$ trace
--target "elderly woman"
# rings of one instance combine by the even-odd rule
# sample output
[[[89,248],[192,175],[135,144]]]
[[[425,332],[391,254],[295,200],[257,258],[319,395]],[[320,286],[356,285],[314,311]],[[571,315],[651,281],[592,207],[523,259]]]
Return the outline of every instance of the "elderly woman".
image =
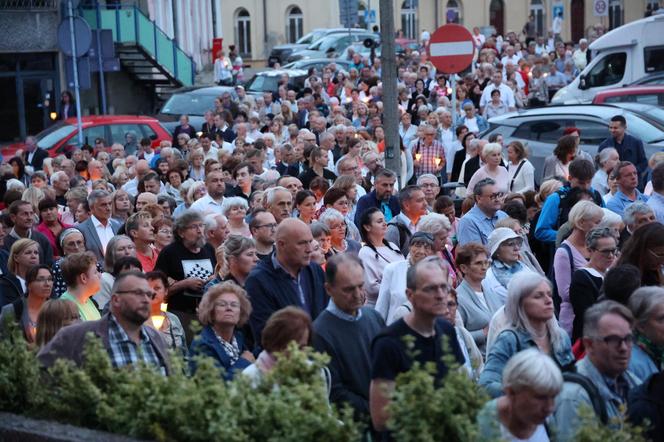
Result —
[[[50,297],[53,283],[53,278],[49,267],[45,265],[37,265],[30,268],[26,275],[26,296],[2,307],[0,314],[0,330],[4,331],[6,321],[15,321],[23,333],[23,335],[27,342],[34,343],[38,316],[40,310],[43,305]]]
[[[664,225],[657,222],[642,226],[634,231],[631,237],[627,240],[623,246],[621,255],[618,260],[617,265],[627,264],[631,264],[637,267],[641,272],[641,286],[648,286],[655,285],[660,286],[664,285],[664,275],[661,270],[664,265]]]
[[[39,264],[39,260],[40,246],[35,240],[24,238],[16,241],[11,247],[8,260],[8,267],[9,273],[0,275],[0,308],[17,300],[24,298],[27,289],[26,278],[28,271],[34,266]]]
[[[452,324],[455,324],[455,328],[458,342],[464,358],[464,362],[463,366],[471,377],[472,379],[477,380],[484,366],[484,360],[483,355],[480,351],[472,336],[457,315],[458,301],[456,290],[451,290],[447,302],[447,313],[443,315],[443,318]]]
[[[330,250],[326,256],[328,258],[332,255],[347,252],[357,254],[361,248],[361,244],[353,239],[347,238],[347,228],[348,224],[343,214],[339,211],[333,208],[327,208],[319,218],[319,221],[325,224],[330,229],[331,237],[331,246]]]
[[[555,361],[544,353],[534,348],[530,348],[516,354],[507,363],[502,374],[502,382],[504,395],[487,403],[478,414],[479,440],[501,440],[513,442],[520,441],[550,441],[546,426],[546,420],[554,411],[556,397],[563,389],[563,378],[560,370]]]
[[[373,307],[376,303],[385,267],[391,263],[405,260],[399,249],[396,245],[385,240],[385,233],[387,229],[387,225],[384,214],[375,206],[364,211],[360,218],[360,225],[362,240],[364,244],[357,255],[363,263],[365,281],[364,288],[367,299],[366,304]]]
[[[495,312],[503,306],[505,300],[497,295],[495,291],[485,290],[483,282],[490,264],[488,252],[482,244],[472,242],[459,247],[456,251],[456,263],[463,276],[463,280],[456,289],[458,300],[458,310],[465,327],[471,334],[480,351],[485,354],[486,340],[490,321]]]
[[[454,155],[451,176],[451,181],[454,182],[461,181],[461,174],[463,169],[463,165],[465,161],[475,156],[477,153],[476,147],[473,149],[470,144],[476,137],[474,133],[468,131],[461,139],[461,143],[462,149],[458,150]]]
[[[456,287],[461,279],[457,272],[457,268],[451,253],[447,250],[447,243],[451,226],[447,217],[443,215],[435,213],[430,213],[419,219],[417,230],[421,232],[428,233],[432,236],[434,240],[433,251],[435,255],[441,257],[447,270],[449,281],[452,287]]]
[[[215,286],[204,294],[197,311],[198,318],[203,327],[199,335],[192,342],[190,351],[192,372],[196,370],[196,362],[194,357],[198,355],[206,355],[212,357],[216,366],[220,368],[224,379],[231,380],[237,371],[241,371],[254,362],[254,357],[250,350],[245,344],[244,336],[239,330],[247,321],[251,313],[251,304],[247,296],[246,291],[232,282],[226,282]]]
[[[628,370],[644,381],[653,374],[661,371],[664,367],[664,313],[664,287],[640,287],[629,297],[628,306],[635,318],[634,337],[634,343]]]
[[[586,236],[586,245],[590,256],[587,266],[576,270],[572,276],[569,292],[569,299],[573,309],[572,343],[583,336],[583,322],[585,311],[591,306],[596,303],[600,295],[605,274],[613,266],[619,253],[615,234],[608,228],[596,228],[588,232]]]
[[[515,140],[510,143],[507,148],[508,160],[508,192],[521,193],[535,189],[535,180],[534,175],[535,169],[531,162],[527,159],[527,150],[521,142]]]
[[[107,245],[104,260],[104,271],[101,276],[101,283],[99,291],[92,297],[100,311],[102,311],[111,298],[111,290],[115,280],[113,273],[115,266],[117,260],[122,257],[136,257],[136,248],[132,240],[127,235],[116,235],[111,239]]]
[[[397,309],[404,304],[407,300],[405,292],[406,288],[406,275],[408,268],[425,258],[434,254],[433,250],[434,240],[430,234],[421,232],[417,232],[411,237],[410,244],[410,251],[407,260],[398,261],[387,265],[384,269],[377,300],[376,301],[375,310],[379,312],[388,325],[396,320]]]
[[[575,204],[570,211],[568,218],[572,231],[568,238],[562,242],[560,247],[555,251],[553,267],[558,296],[560,297],[560,314],[559,318],[561,327],[571,336],[573,327],[574,314],[572,305],[569,298],[569,293],[572,274],[578,269],[586,267],[587,259],[590,255],[586,241],[586,234],[599,225],[603,217],[603,210],[593,202],[584,200]]]
[[[492,397],[500,396],[505,393],[501,380],[505,366],[512,356],[524,349],[535,347],[544,353],[551,356],[559,367],[565,367],[575,362],[569,337],[559,326],[554,314],[551,284],[545,277],[532,273],[523,273],[516,276],[510,281],[507,300],[504,309],[504,315],[507,328],[501,331],[488,351],[485,368],[480,377],[479,384],[484,386]]]
[[[251,233],[245,219],[248,208],[248,203],[246,199],[241,197],[228,197],[223,199],[221,210],[223,215],[227,217],[230,234],[239,235],[251,238]]]
[[[187,354],[187,348],[184,328],[176,315],[167,311],[163,308],[167,294],[168,280],[167,276],[161,271],[152,271],[146,273],[146,277],[151,288],[154,291],[155,295],[151,302],[151,318],[149,324],[159,331],[170,349],[179,350],[183,355]]]
[[[489,236],[487,244],[491,261],[486,277],[483,283],[485,293],[490,293],[499,299],[504,303],[507,297],[508,285],[511,279],[517,274],[523,272],[532,272],[529,267],[525,264],[521,258],[520,253],[523,242],[523,238],[511,229],[504,227],[498,227]]]
[[[497,143],[486,143],[482,149],[481,158],[485,164],[476,171],[471,178],[466,187],[467,191],[467,195],[471,195],[476,183],[486,178],[490,178],[494,180],[498,189],[504,193],[508,192],[509,186],[509,174],[506,168],[501,165],[502,157],[502,146]]]
[[[189,169],[189,177],[196,181],[203,181],[205,178],[205,168],[204,164],[205,154],[202,148],[195,148],[191,153],[189,157],[189,161],[191,165]]]
[[[576,157],[577,149],[576,138],[571,135],[565,135],[559,139],[552,155],[548,156],[545,160],[543,170],[542,179],[545,180],[555,177],[562,177],[567,180],[569,176],[568,165]]]
[[[618,152],[615,148],[609,147],[599,152],[596,158],[596,161],[599,166],[591,182],[591,187],[596,190],[602,195],[606,195],[610,191],[608,182],[609,176],[618,162],[620,161]]]

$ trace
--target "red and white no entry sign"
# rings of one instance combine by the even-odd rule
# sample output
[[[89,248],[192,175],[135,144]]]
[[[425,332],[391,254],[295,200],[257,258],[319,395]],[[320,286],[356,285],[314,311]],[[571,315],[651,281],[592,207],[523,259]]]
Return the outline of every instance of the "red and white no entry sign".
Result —
[[[449,74],[461,72],[471,64],[474,54],[475,48],[473,39],[471,34],[465,27],[455,24],[448,24],[438,28],[431,37],[429,48],[429,57],[432,63],[439,71]]]

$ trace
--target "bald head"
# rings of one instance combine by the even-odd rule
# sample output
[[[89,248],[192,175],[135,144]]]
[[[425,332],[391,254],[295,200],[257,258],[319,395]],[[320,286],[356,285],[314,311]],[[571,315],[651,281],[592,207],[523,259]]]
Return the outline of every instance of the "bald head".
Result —
[[[295,218],[286,218],[279,225],[276,232],[276,254],[279,261],[287,270],[296,273],[301,268],[309,265],[312,248],[313,237],[309,226],[300,220]]]
[[[154,193],[148,192],[143,192],[138,195],[136,199],[136,212],[142,210],[146,205],[151,204],[157,204],[159,198]]]
[[[148,173],[150,169],[148,161],[144,160],[138,160],[135,165],[135,169],[136,175],[139,179],[142,178]]]

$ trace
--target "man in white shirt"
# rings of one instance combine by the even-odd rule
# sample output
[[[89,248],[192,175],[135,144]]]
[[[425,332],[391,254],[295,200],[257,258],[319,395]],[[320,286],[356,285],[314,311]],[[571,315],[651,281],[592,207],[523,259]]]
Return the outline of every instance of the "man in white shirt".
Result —
[[[588,43],[587,39],[583,38],[579,40],[579,48],[573,52],[573,62],[580,73],[586,66],[588,62]]]
[[[515,99],[513,91],[507,85],[502,83],[503,77],[502,73],[499,71],[495,71],[492,75],[492,82],[484,88],[480,101],[481,114],[484,112],[484,108],[491,99],[491,92],[496,89],[499,89],[502,103],[507,107],[510,112],[516,110]]]
[[[222,204],[225,191],[225,184],[223,180],[223,175],[221,171],[212,171],[206,175],[205,182],[207,193],[208,194],[196,201],[191,205],[190,209],[198,211],[204,215],[209,213],[222,214]]]
[[[506,47],[505,56],[502,57],[501,62],[503,65],[504,69],[507,64],[512,64],[516,66],[521,57],[521,55],[517,53],[515,53],[515,48],[511,45],[510,45]]]
[[[111,194],[104,190],[93,190],[88,197],[88,203],[90,207],[91,214],[90,218],[77,226],[85,238],[86,245],[86,249],[93,252],[97,258],[98,262],[103,262],[108,243],[117,233],[120,227],[120,223],[111,219],[113,202]]]
[[[452,145],[454,141],[455,135],[452,126],[452,114],[447,110],[443,108],[438,108],[436,111],[439,117],[440,125],[439,131],[440,137],[440,141],[443,145],[447,152],[448,146]]]
[[[479,27],[474,27],[473,30],[473,39],[475,46],[478,50],[481,49],[484,44],[486,40],[486,37],[482,34],[481,33]]]
[[[203,147],[204,157],[204,161],[209,159],[218,160],[218,149],[212,145],[212,141],[208,133],[203,133],[199,138],[202,149]]]
[[[552,30],[554,35],[554,39],[558,39],[559,38],[562,31],[563,20],[561,11],[554,18],[552,24]]]
[[[122,187],[122,189],[129,193],[132,197],[136,197],[138,193],[138,183],[150,170],[149,164],[147,160],[143,159],[137,161],[134,167],[135,177],[125,183]]]

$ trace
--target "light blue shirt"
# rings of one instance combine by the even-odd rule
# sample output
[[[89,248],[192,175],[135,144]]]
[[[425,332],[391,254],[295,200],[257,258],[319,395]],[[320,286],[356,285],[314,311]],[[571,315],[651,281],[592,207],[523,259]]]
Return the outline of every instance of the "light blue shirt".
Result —
[[[664,196],[656,192],[653,192],[646,203],[652,208],[655,215],[657,221],[664,224]]]
[[[629,198],[623,193],[619,189],[615,194],[607,203],[607,208],[612,211],[616,213],[622,217],[625,209],[633,203],[637,201],[648,202],[648,197],[635,189],[636,195],[636,199],[633,201]]]
[[[459,245],[463,245],[472,242],[477,242],[486,245],[488,241],[488,237],[495,228],[496,221],[508,217],[506,213],[500,210],[492,217],[487,216],[476,204],[472,209],[465,214],[460,220],[458,224],[457,237]]]
[[[343,320],[351,322],[359,321],[362,316],[362,312],[359,308],[356,316],[351,315],[339,309],[336,305],[332,299],[330,299],[328,305],[326,309],[328,311],[333,315]]]

